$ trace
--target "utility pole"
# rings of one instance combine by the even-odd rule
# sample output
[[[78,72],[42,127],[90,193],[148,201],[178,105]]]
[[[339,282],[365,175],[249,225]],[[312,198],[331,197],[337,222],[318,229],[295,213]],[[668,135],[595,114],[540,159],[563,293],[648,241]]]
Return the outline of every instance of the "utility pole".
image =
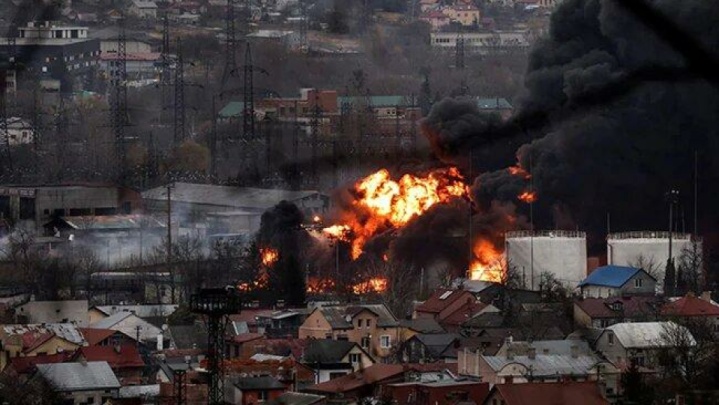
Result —
[[[174,186],[171,182],[166,186],[167,192],[167,260],[168,266],[172,266],[172,220],[171,216],[172,212],[171,191]]]
[[[126,148],[125,141],[126,139],[125,128],[128,124],[127,97],[127,77],[126,64],[127,60],[126,47],[125,18],[124,14],[118,21],[119,28],[115,66],[115,78],[113,82],[114,92],[114,98],[111,105],[112,125],[115,143],[117,171],[120,183],[124,184],[126,180]]]
[[[254,66],[252,60],[251,47],[248,42],[246,49],[245,56],[245,63],[243,67],[244,74],[243,99],[244,103],[243,120],[243,138],[249,141],[255,139],[255,121],[254,98]]]
[[[224,86],[237,67],[236,56],[236,47],[237,39],[236,41],[235,10],[235,5],[234,0],[227,0],[227,8],[225,18],[226,27],[225,28],[226,43],[225,50],[225,64],[222,82]]]
[[[163,33],[161,52],[161,59],[162,67],[160,81],[162,96],[161,114],[160,123],[165,124],[168,120],[165,113],[163,113],[164,109],[168,107],[172,103],[171,98],[171,84],[172,79],[171,74],[170,38],[169,25],[169,19],[167,13],[166,13],[163,20]]]
[[[213,94],[212,99],[212,124],[210,135],[208,138],[208,148],[210,152],[210,175],[214,180],[217,176],[217,156],[216,158],[217,150],[217,119],[216,100],[217,96]]]
[[[181,40],[178,37],[177,42],[177,59],[175,69],[174,96],[174,135],[173,140],[175,145],[178,145],[186,139],[186,127],[185,122],[186,114],[184,90],[185,86],[184,77],[184,62],[182,52]]]
[[[307,35],[309,20],[307,11],[307,7],[306,0],[300,0],[300,11],[299,32],[299,36],[300,50],[303,52],[308,52],[309,50]]]
[[[465,67],[465,39],[461,27],[456,38],[455,55],[455,68],[462,71]]]

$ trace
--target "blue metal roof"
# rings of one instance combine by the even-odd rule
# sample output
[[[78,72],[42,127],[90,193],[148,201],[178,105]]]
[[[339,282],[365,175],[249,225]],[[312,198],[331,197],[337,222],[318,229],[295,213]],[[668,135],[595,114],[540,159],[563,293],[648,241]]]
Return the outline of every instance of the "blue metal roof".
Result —
[[[585,279],[578,286],[594,285],[619,288],[623,285],[638,272],[642,270],[641,269],[630,267],[608,265],[596,269]]]

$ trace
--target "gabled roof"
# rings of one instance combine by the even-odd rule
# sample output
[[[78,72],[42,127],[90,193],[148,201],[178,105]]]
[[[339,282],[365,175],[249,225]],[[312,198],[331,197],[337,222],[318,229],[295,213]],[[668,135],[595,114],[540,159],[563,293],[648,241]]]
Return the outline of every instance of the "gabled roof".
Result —
[[[126,312],[133,313],[141,318],[156,317],[164,317],[169,316],[176,311],[179,305],[173,304],[145,304],[141,305],[114,305],[94,306],[91,308],[99,311],[108,316],[121,312]]]
[[[572,346],[576,346],[577,354],[591,354],[592,351],[586,341],[578,340],[538,340],[534,341],[518,341],[506,342],[500,349],[497,355],[504,355],[509,347],[515,355],[527,355],[530,348],[535,348],[536,354],[553,355],[572,355]]]
[[[704,299],[692,295],[688,295],[668,303],[662,308],[661,314],[671,316],[719,316],[719,307]]]
[[[456,301],[462,299],[476,301],[476,298],[468,291],[460,289],[457,290],[445,289],[440,288],[435,291],[426,301],[415,308],[415,311],[427,313],[438,313]]]
[[[498,392],[507,405],[544,405],[567,404],[598,405],[605,405],[610,403],[602,397],[597,382],[554,382],[549,383],[507,384],[499,384],[495,385],[484,403],[486,404],[493,395]]]
[[[333,329],[353,329],[352,321],[355,316],[366,310],[378,316],[377,323],[377,327],[394,327],[399,326],[399,321],[384,304],[369,304],[365,305],[335,306],[326,306],[315,309],[316,311],[320,311]]]
[[[80,328],[80,331],[84,337],[87,342],[89,346],[94,346],[106,339],[119,332],[114,330],[108,329],[81,328]]]
[[[422,343],[429,351],[431,356],[436,357],[440,357],[446,349],[459,342],[459,335],[455,334],[417,334],[409,340],[415,339]]]
[[[444,333],[445,331],[434,318],[417,318],[415,319],[403,319],[399,321],[401,326],[403,327],[419,333],[429,334],[432,333]]]
[[[120,322],[129,317],[134,316],[134,314],[127,312],[118,312],[94,323],[90,325],[92,329],[108,329],[116,325]]]
[[[269,376],[262,376],[260,377],[256,377],[238,378],[234,385],[239,389],[242,390],[282,390],[286,389],[285,385],[273,377]]]
[[[118,389],[121,385],[107,362],[103,362],[71,363],[41,364],[36,366],[40,375],[49,381],[58,391],[63,392],[95,390]]]
[[[270,401],[265,404],[270,405],[312,405],[325,400],[325,396],[317,395],[295,392],[285,392],[275,399]]]
[[[374,364],[366,369],[333,379],[323,383],[313,385],[305,388],[305,391],[333,394],[350,392],[364,386],[378,383],[391,378],[399,378],[405,373],[405,365],[397,364]]]
[[[74,324],[68,323],[48,323],[44,324],[8,324],[0,326],[3,337],[3,341],[6,345],[8,343],[6,339],[22,339],[29,332],[33,334],[53,334],[58,337],[72,343],[79,345],[84,345],[85,341],[79,330]]]
[[[441,321],[442,325],[449,327],[454,327],[462,325],[474,316],[478,314],[490,305],[475,301],[467,305],[464,305],[443,319]]]
[[[249,342],[256,340],[263,339],[264,335],[257,333],[247,333],[238,335],[232,337],[232,342],[239,344],[241,344]]]
[[[486,312],[477,314],[463,323],[463,326],[467,327],[478,328],[498,328],[502,326],[504,322],[504,316],[499,312]]]
[[[533,359],[528,356],[513,356],[510,359],[507,355],[499,356],[481,356],[491,369],[498,372],[510,364],[520,364],[532,369],[532,375],[539,376],[574,375],[576,376],[589,374],[596,364],[600,361],[597,357],[589,355],[579,355],[575,357],[570,355],[551,355],[537,354]]]
[[[347,341],[326,339],[311,340],[305,351],[303,358],[303,362],[306,364],[312,363],[331,364],[341,363],[343,358],[355,347],[359,347],[356,343]]]
[[[590,285],[618,288],[622,286],[638,273],[643,271],[642,269],[630,267],[609,265],[596,268],[587,278],[585,278],[579,285],[580,287]]]
[[[620,323],[607,327],[602,334],[610,332],[613,332],[616,337],[625,349],[635,348],[638,349],[664,347],[671,346],[673,342],[667,341],[667,333],[673,333],[680,330],[693,342],[695,341],[688,330],[684,327],[672,322],[638,322],[634,323]]]
[[[141,357],[136,345],[126,345],[117,346],[93,346],[83,347],[78,350],[78,355],[83,357],[89,362],[106,361],[112,369],[120,368],[133,368],[144,367],[145,364]]]
[[[627,296],[625,297],[591,298],[585,298],[575,301],[575,305],[593,319],[604,318],[638,318],[652,316],[657,314],[661,302],[659,298],[652,296]]]
[[[33,370],[34,367],[39,364],[43,364],[62,363],[70,360],[74,353],[72,352],[64,352],[56,354],[48,355],[14,357],[10,359],[10,364],[15,371],[20,374],[28,373]]]

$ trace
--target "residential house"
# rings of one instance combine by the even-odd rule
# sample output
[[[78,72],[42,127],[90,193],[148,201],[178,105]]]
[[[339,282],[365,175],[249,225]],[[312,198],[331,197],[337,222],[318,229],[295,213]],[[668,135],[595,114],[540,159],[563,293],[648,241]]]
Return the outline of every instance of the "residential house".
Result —
[[[660,314],[662,302],[660,298],[653,296],[643,295],[645,296],[624,296],[618,297],[614,296],[606,298],[582,298],[575,300],[573,307],[573,317],[576,326],[588,328],[602,329],[617,323],[628,322],[657,321]]]
[[[446,14],[439,10],[429,10],[419,15],[419,20],[423,21],[428,23],[433,31],[437,31],[450,24],[450,16]]]
[[[59,363],[53,364],[37,364],[37,376],[46,380],[53,386],[54,390],[61,394],[69,403],[76,405],[85,405],[90,404],[97,405],[104,404],[108,401],[118,396],[118,392],[121,385],[114,374],[108,363],[102,362]]]
[[[136,345],[137,343],[134,337],[126,335],[123,332],[110,329],[79,328],[80,332],[89,346],[105,346],[128,345]]]
[[[158,6],[154,1],[150,0],[132,0],[129,10],[130,13],[135,16],[140,18],[144,18],[153,19],[157,18],[157,12]]]
[[[7,134],[4,133],[4,127],[0,132],[0,140],[7,143],[10,147],[15,146],[32,144],[34,141],[34,130],[30,122],[18,117],[9,117],[7,120]]]
[[[345,340],[357,343],[375,359],[382,359],[390,357],[399,341],[401,328],[397,319],[384,304],[371,304],[366,305],[332,306],[326,306],[314,309],[299,329],[299,339],[326,339]]]
[[[478,27],[481,16],[480,11],[477,7],[471,4],[459,4],[447,7],[442,9],[443,13],[448,16],[451,22],[455,22],[465,27],[474,26]]]
[[[169,332],[170,344],[171,348],[180,350],[187,349],[197,349],[206,350],[208,343],[207,339],[208,333],[207,326],[204,322],[200,321],[189,325],[170,325],[165,332]]]
[[[134,336],[136,340],[145,343],[156,344],[159,335],[161,339],[163,330],[130,312],[119,312],[115,314],[89,325],[91,329],[109,329],[119,331],[129,336]]]
[[[596,269],[585,279],[578,286],[581,291],[581,295],[586,298],[604,298],[613,296],[632,295],[655,295],[657,280],[642,269],[629,267],[609,265],[600,267]]]
[[[24,377],[28,377],[34,373],[38,364],[45,364],[62,363],[71,361],[76,352],[59,352],[59,353],[48,355],[39,355],[28,357],[17,357],[11,358],[8,367],[2,372],[11,375],[15,375],[20,377],[24,382]]]
[[[425,12],[432,9],[436,9],[439,8],[440,4],[439,5],[439,0],[420,0],[419,5],[420,3],[420,11]]]
[[[453,404],[466,403],[481,404],[487,396],[489,392],[489,383],[466,380],[448,379],[443,381],[429,382],[407,382],[391,384],[387,384],[384,388],[384,396],[391,399],[391,403],[402,404],[430,405],[441,404]]]
[[[587,342],[579,340],[549,340],[523,341],[507,339],[497,352],[495,356],[506,356],[510,352],[517,356],[527,356],[532,351],[537,354],[550,355],[571,355],[575,353],[581,355],[594,355]]]
[[[261,328],[260,333],[264,333],[269,338],[278,338],[297,337],[299,328],[302,324],[308,315],[306,310],[283,310],[281,311],[275,311],[270,314],[263,314],[257,315],[257,320],[258,328]]]
[[[594,355],[580,354],[576,345],[572,347],[572,354],[538,354],[535,348],[530,347],[527,354],[522,356],[515,356],[510,349],[504,356],[489,356],[468,352],[460,352],[459,362],[460,366],[460,374],[481,378],[481,381],[493,384],[552,382],[557,382],[570,378],[574,381],[595,381],[601,378],[606,383],[608,391],[616,392],[620,373],[618,369],[611,363],[603,360]]]
[[[13,357],[29,357],[41,355],[49,355],[66,352],[73,352],[80,347],[86,345],[84,338],[76,326],[72,324],[27,324],[3,325],[0,329],[0,342],[2,350],[0,357],[0,370],[4,369]]]
[[[456,361],[456,350],[460,343],[460,337],[456,334],[416,334],[408,340],[403,343],[399,349],[398,358],[401,362],[408,363],[430,363],[440,361]]]
[[[118,345],[114,346],[93,346],[83,347],[78,350],[75,356],[75,360],[81,363],[86,362],[107,362],[117,378],[122,385],[135,385],[140,384],[145,363],[140,355],[137,345]]]
[[[160,384],[146,384],[148,385],[143,385],[121,386],[118,392],[118,398],[113,400],[113,405],[148,405],[161,403],[160,392]]]
[[[417,334],[441,334],[446,332],[437,321],[432,318],[415,318],[413,319],[401,319],[399,322],[402,329],[401,334],[401,341],[405,342],[413,336]]]
[[[696,297],[693,293],[689,293],[685,296],[669,302],[661,308],[661,313],[664,318],[674,319],[703,320],[712,327],[715,333],[719,333],[719,305],[712,301],[709,292],[704,292],[701,297]]]
[[[15,311],[17,323],[72,323],[78,326],[86,326],[88,323],[88,304],[87,300],[66,300],[64,301],[30,301],[17,307]]]
[[[543,405],[566,404],[599,405],[608,405],[609,403],[603,395],[600,385],[594,381],[579,382],[573,381],[564,381],[560,382],[523,384],[514,384],[510,383],[494,385],[489,394],[482,404],[487,405]]]
[[[267,402],[267,405],[324,405],[326,402],[326,398],[323,396],[297,392],[285,392],[273,400]]]
[[[241,358],[245,359],[250,357],[263,347],[264,347],[265,336],[257,333],[245,333],[227,338],[225,342],[225,349],[229,358]]]
[[[621,368],[630,365],[633,361],[639,366],[651,370],[657,368],[657,354],[659,350],[674,347],[677,343],[692,345],[696,344],[690,332],[685,328],[672,322],[639,322],[635,323],[620,323],[609,326],[600,334],[595,343],[596,349],[615,365]]]
[[[231,404],[246,405],[252,405],[269,401],[275,400],[281,395],[287,391],[287,387],[275,378],[268,376],[262,376],[260,377],[249,377],[239,378],[235,380],[232,386],[232,398],[229,398]]]
[[[319,384],[368,367],[375,363],[374,359],[363,349],[356,343],[347,341],[324,339],[319,339],[310,341],[301,360],[303,364],[309,367],[314,371],[315,377],[315,384]]]
[[[94,323],[117,313],[124,312],[128,312],[154,324],[160,324],[165,323],[166,318],[170,316],[179,306],[175,304],[143,304],[139,305],[98,305],[94,306],[89,309],[89,322]]]
[[[264,377],[268,376],[274,378],[290,390],[299,390],[314,384],[316,375],[312,369],[289,357],[270,355],[259,353],[248,359],[232,359],[225,362],[225,374],[230,377],[229,382],[236,381],[236,378],[257,377]]]
[[[268,309],[256,309],[252,308],[244,309],[238,314],[231,314],[229,317],[231,323],[228,327],[228,332],[232,335],[238,335],[244,333],[255,333],[264,334],[264,330],[259,328],[258,319],[261,317],[265,318],[271,316],[275,311]]]
[[[498,309],[490,305],[479,302],[475,296],[470,292],[466,290],[462,290],[438,289],[423,303],[416,307],[413,316],[415,318],[430,318],[436,320],[443,328],[449,332],[458,332],[461,325],[471,318],[481,313],[490,312],[498,312]]]

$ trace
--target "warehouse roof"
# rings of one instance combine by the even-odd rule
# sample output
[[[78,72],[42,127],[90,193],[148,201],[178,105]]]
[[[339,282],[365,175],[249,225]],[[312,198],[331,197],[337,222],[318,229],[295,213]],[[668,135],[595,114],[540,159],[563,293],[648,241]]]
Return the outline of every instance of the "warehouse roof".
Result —
[[[321,195],[317,190],[292,191],[279,189],[266,189],[242,187],[222,186],[206,184],[179,183],[174,183],[171,193],[171,201],[180,202],[248,209],[266,210],[283,200],[293,201]],[[142,198],[146,200],[156,200],[167,201],[167,187],[163,186],[148,190],[142,193]]]
[[[593,285],[618,288],[622,286],[639,272],[644,272],[644,270],[638,268],[621,266],[608,265],[596,269],[585,279],[578,285],[580,286]]]

